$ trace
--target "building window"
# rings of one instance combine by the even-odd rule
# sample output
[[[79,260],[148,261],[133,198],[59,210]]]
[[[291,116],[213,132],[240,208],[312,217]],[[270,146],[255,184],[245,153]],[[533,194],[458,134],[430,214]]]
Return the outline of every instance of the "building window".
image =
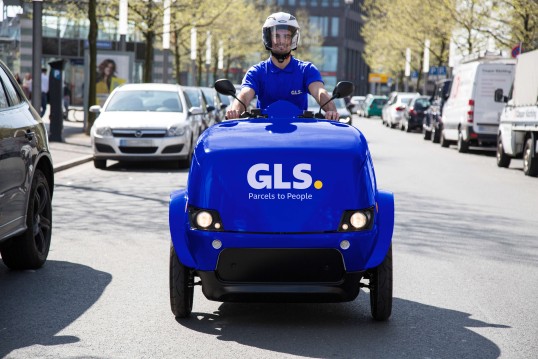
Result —
[[[331,36],[336,37],[338,37],[339,31],[339,18],[337,17],[332,17],[331,20]]]
[[[335,7],[340,7],[340,1],[342,0],[333,0],[332,2],[332,6]]]
[[[296,4],[296,0],[288,0],[288,5],[291,6],[295,6]]]
[[[318,0],[310,0],[310,6],[313,7],[317,7],[318,5]]]
[[[329,5],[329,0],[321,0],[321,7],[328,7]]]

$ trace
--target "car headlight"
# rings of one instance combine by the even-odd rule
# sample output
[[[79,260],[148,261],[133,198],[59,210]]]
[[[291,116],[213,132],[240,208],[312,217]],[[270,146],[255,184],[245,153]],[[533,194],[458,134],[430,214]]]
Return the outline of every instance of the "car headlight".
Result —
[[[167,131],[167,136],[182,136],[184,135],[186,130],[184,125],[173,125],[175,126],[171,126]]]
[[[190,224],[191,228],[200,230],[215,231],[222,231],[223,229],[222,221],[218,212],[214,210],[203,209],[192,207],[188,207]]]
[[[112,137],[112,131],[110,127],[98,127],[96,130],[96,134],[103,137]]]
[[[367,209],[361,210],[349,210],[345,211],[340,222],[339,226],[338,231],[342,232],[355,231],[359,231],[371,229],[373,222],[373,216],[374,212],[373,207]]]

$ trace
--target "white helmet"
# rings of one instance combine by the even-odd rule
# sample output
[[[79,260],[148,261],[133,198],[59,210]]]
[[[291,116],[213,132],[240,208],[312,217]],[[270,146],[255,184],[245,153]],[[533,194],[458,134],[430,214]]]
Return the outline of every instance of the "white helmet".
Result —
[[[292,51],[296,50],[299,42],[300,36],[299,31],[300,27],[296,19],[293,15],[286,13],[282,12],[278,12],[268,16],[262,28],[262,38],[265,46],[267,50],[272,50],[272,33],[278,29],[285,29],[291,31],[292,40],[291,43],[291,49]]]

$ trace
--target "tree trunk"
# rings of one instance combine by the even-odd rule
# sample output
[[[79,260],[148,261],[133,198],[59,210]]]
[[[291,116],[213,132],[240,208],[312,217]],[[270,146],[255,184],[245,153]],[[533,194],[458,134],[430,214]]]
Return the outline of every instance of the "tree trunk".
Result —
[[[94,113],[89,113],[89,106],[96,104],[96,66],[97,45],[96,45],[98,29],[98,25],[96,17],[96,0],[89,0],[88,5],[88,19],[90,23],[88,38],[89,48],[89,71],[88,102],[88,108],[85,109],[85,117],[87,120],[85,129],[85,133],[89,135],[96,117]]]
[[[154,50],[153,45],[155,37],[155,33],[153,30],[149,30],[149,31],[145,33],[146,43],[145,53],[144,60],[144,70],[143,81],[147,83],[153,82],[152,81],[153,68],[153,64]]]

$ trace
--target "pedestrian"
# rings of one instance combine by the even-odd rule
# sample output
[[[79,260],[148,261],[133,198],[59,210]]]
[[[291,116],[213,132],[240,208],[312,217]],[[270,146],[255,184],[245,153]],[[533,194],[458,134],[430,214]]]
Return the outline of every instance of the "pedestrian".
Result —
[[[238,97],[242,102],[248,104],[257,95],[259,108],[265,108],[275,101],[282,100],[289,101],[305,111],[308,107],[308,93],[310,93],[320,105],[324,104],[325,118],[331,120],[338,120],[339,116],[334,102],[326,103],[331,97],[324,87],[324,83],[319,71],[312,63],[296,59],[290,53],[298,48],[300,37],[299,33],[300,27],[295,17],[289,13],[280,12],[269,15],[262,28],[262,37],[265,48],[271,53],[269,59],[251,67],[243,78],[241,90]],[[226,114],[227,119],[239,118],[244,108],[236,99]]]
[[[46,74],[47,72],[46,68],[42,68],[41,79],[41,109],[40,114],[41,118],[45,114],[48,101],[49,83],[49,79],[47,75]]]
[[[18,84],[21,85],[22,85],[22,80],[18,72],[17,74],[16,72],[15,77],[15,78]]]
[[[31,73],[26,72],[23,78],[22,84],[22,88],[25,95],[28,99],[31,99],[32,79]]]

